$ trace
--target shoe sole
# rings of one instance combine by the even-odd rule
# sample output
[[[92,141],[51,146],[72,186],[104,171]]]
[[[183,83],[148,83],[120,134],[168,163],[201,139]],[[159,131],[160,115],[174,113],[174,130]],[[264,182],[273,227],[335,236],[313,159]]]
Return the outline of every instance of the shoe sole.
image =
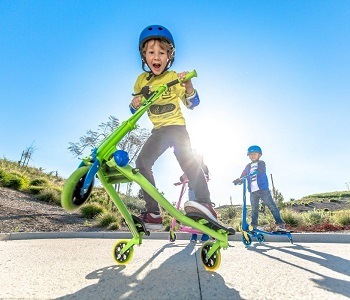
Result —
[[[203,215],[207,217],[213,221],[217,223],[218,221],[216,217],[211,213],[211,211],[202,205],[196,202],[191,202],[191,203],[190,207],[189,205],[185,203],[184,208],[186,214],[198,213]]]

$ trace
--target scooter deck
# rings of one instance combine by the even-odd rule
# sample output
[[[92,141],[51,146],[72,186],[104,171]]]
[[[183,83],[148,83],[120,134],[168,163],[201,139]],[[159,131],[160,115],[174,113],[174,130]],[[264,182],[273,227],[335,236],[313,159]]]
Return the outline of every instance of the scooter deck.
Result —
[[[227,235],[233,235],[235,234],[235,230],[234,229],[230,227],[226,227],[212,220],[206,216],[199,213],[187,213],[186,216],[196,221],[197,222],[201,222],[202,220],[203,225],[204,225],[216,231],[220,230],[220,229],[225,231],[229,234]],[[204,219],[204,223],[203,221]]]
[[[293,232],[294,231],[282,231],[276,230],[278,231],[272,231],[272,233],[277,234],[281,234],[281,235],[285,234],[289,234]]]

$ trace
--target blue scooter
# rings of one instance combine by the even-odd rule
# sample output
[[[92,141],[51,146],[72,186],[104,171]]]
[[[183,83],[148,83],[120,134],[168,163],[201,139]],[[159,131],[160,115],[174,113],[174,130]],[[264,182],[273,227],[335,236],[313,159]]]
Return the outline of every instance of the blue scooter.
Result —
[[[255,238],[259,243],[263,243],[265,240],[265,235],[274,235],[272,236],[280,235],[287,236],[290,241],[293,245],[292,234],[291,236],[291,231],[266,231],[255,228],[247,222],[247,207],[246,203],[247,177],[255,174],[250,174],[246,176],[239,179],[243,185],[243,195],[242,218],[242,226],[241,224],[242,240],[243,244],[247,246],[251,245],[252,241],[252,238]],[[239,183],[235,183],[236,186]]]

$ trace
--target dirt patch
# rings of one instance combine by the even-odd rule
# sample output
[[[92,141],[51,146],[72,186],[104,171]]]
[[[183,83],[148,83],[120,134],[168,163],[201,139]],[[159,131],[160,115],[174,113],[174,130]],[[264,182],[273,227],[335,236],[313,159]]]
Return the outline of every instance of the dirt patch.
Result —
[[[36,199],[31,195],[7,188],[0,187],[0,233],[33,232],[66,232],[89,231],[106,231],[106,228],[99,227],[94,225],[88,220],[75,213],[69,213],[59,206],[40,201]]]

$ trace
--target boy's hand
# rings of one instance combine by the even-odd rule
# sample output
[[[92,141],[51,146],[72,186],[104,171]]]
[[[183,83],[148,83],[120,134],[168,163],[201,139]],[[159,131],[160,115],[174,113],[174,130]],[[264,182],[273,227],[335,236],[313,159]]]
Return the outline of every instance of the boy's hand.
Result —
[[[133,108],[137,110],[141,105],[142,104],[141,99],[142,99],[141,96],[135,96],[132,100],[131,104]]]
[[[241,179],[237,178],[239,179],[236,179],[233,181],[234,185],[239,185],[243,183]]]
[[[141,101],[142,97],[140,96],[135,96],[131,102],[129,106],[130,111],[133,115],[141,105],[142,103]]]
[[[184,92],[189,95],[193,94],[194,90],[191,80],[187,80],[187,81],[180,84],[182,85],[180,86],[185,87],[186,91]],[[185,78],[186,74],[188,74],[188,72],[182,72],[177,74],[178,78],[182,80],[183,79]]]

